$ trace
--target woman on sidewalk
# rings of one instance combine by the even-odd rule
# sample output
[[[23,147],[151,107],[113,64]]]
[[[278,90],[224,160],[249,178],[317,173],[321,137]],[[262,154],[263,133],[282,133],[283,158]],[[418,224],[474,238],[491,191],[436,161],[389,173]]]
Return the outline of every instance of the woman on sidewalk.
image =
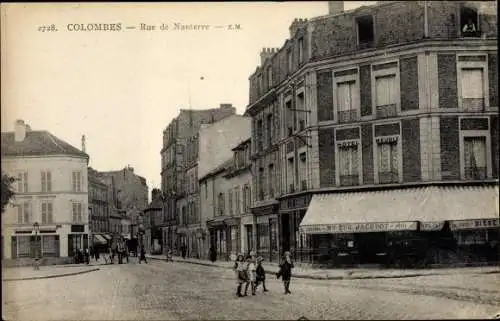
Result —
[[[237,258],[234,265],[234,269],[236,276],[237,284],[236,295],[239,297],[243,297],[242,293],[241,292],[243,284],[243,283],[247,282],[248,276],[247,278],[246,268],[244,260],[244,256],[242,254],[238,254]]]
[[[263,258],[259,256],[257,259],[256,274],[256,282],[255,289],[257,289],[258,285],[262,283],[263,287],[263,292],[268,292],[265,282],[265,271],[262,265],[262,263],[264,260]]]
[[[291,292],[289,289],[291,277],[291,272],[294,267],[293,263],[291,259],[291,254],[288,250],[284,254],[283,262],[280,264],[280,268],[278,274],[277,272],[277,276],[278,280],[281,276],[285,290],[284,294],[291,294]]]

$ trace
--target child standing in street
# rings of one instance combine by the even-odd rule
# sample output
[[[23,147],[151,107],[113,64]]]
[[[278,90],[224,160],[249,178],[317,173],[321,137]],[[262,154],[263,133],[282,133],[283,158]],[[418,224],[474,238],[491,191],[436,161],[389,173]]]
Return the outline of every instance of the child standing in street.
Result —
[[[265,271],[262,265],[262,263],[264,259],[263,258],[259,256],[257,259],[256,274],[256,282],[255,289],[257,288],[260,283],[262,283],[264,292],[268,292],[267,288],[266,290],[265,279]]]
[[[294,267],[293,263],[291,259],[291,253],[287,250],[284,255],[283,261],[280,265],[280,268],[278,274],[277,272],[277,276],[278,280],[281,276],[285,290],[284,294],[291,294],[291,292],[289,289],[291,277],[291,272]]]
[[[236,275],[237,287],[236,294],[239,298],[243,296],[241,292],[243,283],[247,282],[246,266],[245,268],[244,256],[241,254],[239,254],[235,262],[234,269]]]
[[[245,291],[244,296],[247,296],[248,292],[248,287],[251,286],[252,294],[253,295],[255,295],[256,286],[256,267],[254,259],[252,257],[248,257],[247,260],[247,271],[248,279],[245,287]]]

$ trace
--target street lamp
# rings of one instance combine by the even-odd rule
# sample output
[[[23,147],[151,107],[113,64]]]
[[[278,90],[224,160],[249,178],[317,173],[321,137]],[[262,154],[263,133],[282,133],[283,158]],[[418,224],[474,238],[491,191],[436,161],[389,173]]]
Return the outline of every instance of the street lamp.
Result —
[[[39,223],[37,222],[36,221],[33,225],[34,232],[35,236],[34,249],[35,263],[34,268],[35,270],[39,270],[39,264],[38,259],[39,261],[38,255],[39,239],[38,241],[39,227]]]

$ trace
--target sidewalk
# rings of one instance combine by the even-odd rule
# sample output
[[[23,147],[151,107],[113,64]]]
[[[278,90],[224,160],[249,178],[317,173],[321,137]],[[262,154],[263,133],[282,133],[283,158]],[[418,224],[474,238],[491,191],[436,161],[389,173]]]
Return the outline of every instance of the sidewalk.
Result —
[[[306,267],[296,266],[293,271],[293,277],[302,278],[324,280],[363,279],[399,278],[433,275],[480,274],[487,273],[500,273],[500,268],[491,266],[487,267],[448,268],[434,269],[405,270],[399,269],[332,269],[321,269]],[[173,261],[178,262],[232,269],[235,262],[225,261],[217,261],[213,263],[207,260],[194,259],[190,258],[183,259],[179,257],[173,257]],[[266,274],[273,275],[278,271],[278,263],[265,262],[264,267],[266,270]],[[155,260],[166,260],[166,255],[145,255],[149,258]]]
[[[35,268],[26,266],[24,267],[20,267],[6,268],[2,267],[2,281],[8,281],[31,280],[53,278],[76,275],[93,272],[94,271],[101,270],[97,267],[92,265],[64,265],[60,266],[40,266],[40,270],[33,270]]]

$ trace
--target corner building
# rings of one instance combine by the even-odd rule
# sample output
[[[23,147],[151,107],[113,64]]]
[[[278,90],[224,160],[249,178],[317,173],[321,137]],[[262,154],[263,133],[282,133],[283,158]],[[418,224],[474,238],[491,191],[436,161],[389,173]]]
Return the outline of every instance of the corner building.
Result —
[[[498,83],[496,2],[422,1],[410,2],[394,1],[343,12],[340,2],[330,2],[328,15],[306,20],[297,18],[290,27],[290,37],[280,49],[263,49],[261,66],[250,76],[250,103],[245,112],[253,118],[252,135],[254,165],[258,173],[254,179],[256,190],[253,209],[269,213],[279,221],[279,253],[289,249],[298,261],[336,265],[371,264],[416,266],[442,263],[498,260]],[[467,29],[467,22],[475,27]]]

